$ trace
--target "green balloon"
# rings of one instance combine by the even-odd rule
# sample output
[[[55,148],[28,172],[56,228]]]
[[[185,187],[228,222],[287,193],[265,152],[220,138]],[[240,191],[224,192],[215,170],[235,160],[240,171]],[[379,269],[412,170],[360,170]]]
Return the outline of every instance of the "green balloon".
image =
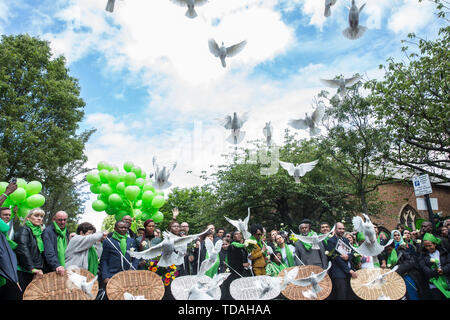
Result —
[[[135,184],[140,188],[142,188],[144,186],[145,182],[145,180],[141,178],[137,178]]]
[[[151,183],[152,182],[146,182],[142,188],[142,189],[144,192],[148,190],[152,191],[154,194],[156,191],[154,187]]]
[[[95,194],[99,194],[100,192],[100,185],[91,185],[90,187],[90,191]]]
[[[101,200],[95,200],[92,204],[92,208],[96,211],[100,212],[105,210],[107,208],[107,204]]]
[[[143,212],[144,210],[144,212],[148,212],[150,216],[156,213],[157,211],[158,213],[158,208],[151,207],[149,208],[144,208]]]
[[[100,170],[98,175],[99,175],[101,182],[106,183],[108,183],[108,179],[109,171],[107,169],[104,169]]]
[[[130,172],[134,166],[134,164],[132,162],[128,161],[124,163],[123,167],[126,172]]]
[[[140,167],[136,166],[132,168],[131,171],[131,172],[135,173],[136,177],[139,178],[141,176],[142,170]]]
[[[143,169],[140,176],[140,177],[144,179],[145,179],[147,175],[145,171]]]
[[[24,208],[24,206],[20,206],[18,209],[17,214],[20,218],[25,218],[28,214],[31,209],[25,206]]]
[[[149,190],[148,190],[144,192],[142,196],[142,202],[145,207],[150,207],[152,205],[152,201],[154,197],[155,196],[153,192]]]
[[[100,161],[97,165],[97,169],[100,171],[107,168],[107,163],[104,161]]]
[[[100,190],[100,194],[105,195],[103,196],[108,196],[112,194],[113,192],[113,191],[112,187],[108,184],[102,184],[99,189]]]
[[[109,215],[114,215],[118,213],[118,210],[117,209],[110,206],[108,206],[105,210],[105,212]]]
[[[122,210],[120,211],[119,212],[115,214],[115,218],[117,222],[118,221],[122,220],[124,216],[128,215],[132,216],[133,214],[127,211]]]
[[[153,198],[152,203],[152,207],[156,208],[160,209],[159,208],[163,206],[165,201],[163,196],[159,195],[157,195]]]
[[[119,193],[123,194],[125,190],[126,186],[124,182],[119,182],[116,186],[116,191]]]
[[[26,199],[26,206],[31,209],[34,208],[41,207],[45,202],[45,198],[43,195],[39,194],[34,194],[36,195],[32,195]]]
[[[126,185],[134,185],[136,181],[136,176],[134,172],[128,172],[124,177],[124,181]]]
[[[138,196],[140,192],[140,188],[136,186],[127,186],[125,189],[124,193],[126,198],[131,201],[134,201]]]
[[[27,183],[24,179],[20,178],[18,178],[16,182],[17,186],[25,189],[25,188],[27,184]]]
[[[157,191],[156,190],[155,195],[158,195],[164,197],[164,192],[162,191]]]
[[[123,203],[123,201],[119,194],[113,193],[109,195],[108,200],[109,204],[110,204],[114,207],[118,207],[122,205]]]
[[[26,199],[27,195],[27,193],[24,188],[20,187],[19,187],[9,196],[11,200],[14,204],[18,204],[22,202]]]
[[[98,173],[93,172],[89,172],[86,176],[86,180],[91,184],[100,184],[101,180],[99,175],[98,174]]]
[[[38,181],[31,181],[26,185],[25,190],[28,196],[31,195],[40,193],[42,189],[42,184]]]
[[[151,219],[152,214],[148,212],[145,211],[141,213],[143,214],[140,216],[142,221],[147,221],[145,220]]]
[[[8,185],[8,183],[6,182],[0,182],[0,195],[4,193],[5,192]]]
[[[121,178],[118,172],[116,171],[110,171],[108,174],[107,178],[109,182],[110,185],[117,185],[119,183]]]
[[[163,221],[164,219],[164,214],[162,212],[158,211],[156,213],[152,215],[151,219],[156,223],[159,223]]]
[[[136,208],[142,208],[143,203],[142,200],[138,200],[138,202],[137,200],[134,206]]]

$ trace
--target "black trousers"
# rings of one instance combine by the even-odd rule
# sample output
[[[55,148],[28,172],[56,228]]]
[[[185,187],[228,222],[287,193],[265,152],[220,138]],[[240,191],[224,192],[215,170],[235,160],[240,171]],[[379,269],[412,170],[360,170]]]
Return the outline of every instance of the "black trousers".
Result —
[[[33,274],[26,272],[18,271],[17,273],[20,286],[21,287],[23,291],[19,293],[19,299],[22,300],[23,298],[23,294],[25,291],[27,287],[31,282],[33,279]]]
[[[14,283],[7,280],[5,285],[1,286],[0,289],[0,300],[20,300],[21,298],[21,293],[17,285],[17,284]]]

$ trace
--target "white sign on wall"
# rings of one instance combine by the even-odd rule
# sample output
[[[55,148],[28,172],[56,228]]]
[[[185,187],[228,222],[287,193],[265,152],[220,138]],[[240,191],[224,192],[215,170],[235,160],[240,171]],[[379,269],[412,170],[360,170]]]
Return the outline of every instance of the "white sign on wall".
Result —
[[[413,177],[412,181],[413,183],[415,193],[416,197],[425,195],[426,194],[430,194],[432,193],[432,189],[430,181],[428,174],[424,174],[424,175]]]
[[[420,210],[427,210],[426,202],[424,198],[416,198],[417,209]],[[432,210],[439,210],[438,207],[438,199],[436,198],[430,198],[430,202],[431,204]]]

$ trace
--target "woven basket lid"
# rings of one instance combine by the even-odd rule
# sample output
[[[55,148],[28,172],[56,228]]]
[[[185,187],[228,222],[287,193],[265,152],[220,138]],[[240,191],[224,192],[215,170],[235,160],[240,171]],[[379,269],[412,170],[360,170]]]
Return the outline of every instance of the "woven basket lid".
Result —
[[[392,300],[400,300],[406,293],[406,286],[404,280],[398,273],[394,272],[391,273],[384,278],[385,282],[384,284],[377,284],[370,286],[365,285],[380,275],[392,271],[389,269],[373,268],[375,269],[361,269],[357,271],[357,278],[351,278],[350,284],[352,289],[358,297],[364,300],[377,300],[381,296],[387,297]]]
[[[260,280],[265,281],[267,277],[269,281],[271,276],[260,275],[262,276],[245,277],[239,278],[231,282],[229,291],[232,297],[236,300],[268,300],[276,298],[280,293],[280,289],[276,286],[272,286],[271,290],[262,296],[261,297],[262,290],[255,286],[255,281]]]
[[[207,282],[211,280],[211,278],[205,275],[200,276],[194,275],[185,276],[177,277],[172,281],[171,286],[171,290],[172,294],[176,300],[188,300],[188,290],[200,281]],[[213,291],[214,300],[220,300],[221,296],[220,286]]]
[[[92,288],[91,298],[80,289],[73,286],[68,286],[68,278],[67,271],[63,277],[54,272],[44,274],[41,279],[34,279],[27,287],[23,296],[23,300],[94,300],[98,292],[98,283],[96,280]],[[87,282],[91,281],[95,276],[87,270],[83,269],[77,269],[77,273],[87,278]]]
[[[332,289],[332,283],[331,279],[328,274],[320,281],[319,286],[323,289],[317,293],[317,298],[315,299],[303,296],[303,293],[312,289],[312,286],[299,286],[292,284],[287,285],[287,287],[283,290],[281,292],[284,296],[290,300],[323,300],[327,298],[330,294]],[[313,271],[316,274],[320,273],[325,270],[318,266],[312,265],[308,265],[302,266],[291,267],[284,269],[279,273],[278,277],[283,277],[285,273],[290,271],[295,268],[299,269],[296,279],[306,278],[310,276]]]
[[[160,300],[163,298],[165,290],[162,279],[156,273],[146,270],[126,270],[128,271],[123,271],[116,274],[108,281],[106,288],[107,295],[109,300],[124,300],[124,293],[127,292],[135,296],[143,296],[148,300]]]

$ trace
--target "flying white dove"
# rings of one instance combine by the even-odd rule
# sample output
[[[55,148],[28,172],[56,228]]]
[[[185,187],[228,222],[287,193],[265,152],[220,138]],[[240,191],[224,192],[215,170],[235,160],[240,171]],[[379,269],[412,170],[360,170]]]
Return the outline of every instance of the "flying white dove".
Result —
[[[207,0],[170,0],[174,3],[185,8],[187,5],[188,9],[185,15],[190,18],[192,19],[198,16],[194,8],[196,5],[197,7],[205,4],[209,1]]]
[[[289,120],[288,124],[292,127],[296,129],[309,129],[310,136],[315,136],[320,134],[320,130],[318,126],[322,120],[325,112],[325,107],[322,102],[319,102],[316,109],[313,112],[311,116],[308,116],[308,113],[305,113],[305,118],[296,120],[294,119]]]
[[[379,286],[383,286],[386,282],[385,278],[390,274],[394,272],[398,269],[398,265],[396,265],[393,269],[386,273],[378,275],[376,278],[364,284],[364,286],[370,287]]]
[[[325,17],[329,17],[331,14],[331,6],[335,5],[335,4],[337,0],[325,0],[325,10],[324,15]]]
[[[294,267],[293,269],[288,272],[285,272],[283,277],[280,277],[283,281],[279,283],[279,287],[280,291],[282,291],[290,284],[296,284],[293,282],[297,281],[294,279],[297,277],[299,269],[298,267]]]
[[[324,278],[327,274],[327,272],[331,267],[332,263],[330,261],[326,270],[321,271],[323,272],[317,273],[311,272],[311,275],[308,277],[295,280],[295,284],[301,286],[307,286],[312,285],[311,289],[304,292],[303,293],[304,296],[308,298],[315,299],[317,298],[317,294],[323,289],[319,286],[319,284]]]
[[[219,287],[230,274],[231,273],[222,273],[216,274],[213,278],[207,277],[208,279],[204,277],[199,276],[198,278],[199,280],[190,288],[186,289],[188,292],[188,300],[215,300],[215,293]]]
[[[66,269],[68,277],[66,284],[69,289],[77,288],[87,294],[90,298],[95,298],[92,294],[92,289],[98,277],[99,276],[95,276],[90,282],[87,282],[87,278],[76,272],[77,270],[79,273],[79,268],[75,266],[70,266]]]
[[[365,221],[360,217],[358,216],[353,217],[352,221],[353,227],[355,231],[363,233],[365,240],[360,246],[353,249],[360,254],[366,256],[376,256],[380,254],[384,249],[384,248],[392,243],[393,239],[391,239],[387,244],[383,246],[378,244],[374,227],[369,217],[364,213]]]
[[[338,88],[338,92],[342,98],[345,98],[347,94],[347,91],[346,87],[349,87],[355,84],[360,78],[360,76],[356,76],[346,79],[345,80],[342,76],[340,79],[333,80],[335,79],[329,79],[331,80],[325,79],[320,79],[321,82],[325,85],[334,88]]]
[[[215,264],[217,259],[219,259],[219,252],[221,251],[222,247],[222,240],[218,240],[215,244],[208,238],[206,238],[205,241],[205,246],[207,250],[208,255],[208,259],[206,259],[201,263],[200,268],[198,274],[200,275],[204,275],[206,271],[207,271]]]
[[[300,165],[295,165],[292,163],[285,162],[281,161],[279,161],[281,166],[287,171],[289,175],[294,177],[296,183],[300,183],[300,177],[304,176],[306,173],[314,169],[314,168],[317,164],[319,160],[318,159],[316,160],[311,162],[299,164]]]
[[[136,296],[133,295],[127,292],[125,292],[124,295],[124,300],[147,300],[144,295]]]
[[[106,9],[105,10],[112,13],[114,9],[115,1],[116,0],[108,0],[106,7]]]
[[[178,265],[183,263],[184,257],[184,253],[186,253],[188,244],[207,232],[210,229],[207,229],[201,233],[182,237],[179,237],[168,232],[163,232],[164,240],[160,243],[144,251],[139,252],[133,251],[129,251],[130,256],[134,258],[143,259],[151,259],[161,255],[158,266],[165,267],[171,266],[173,264]]]
[[[177,162],[174,163],[170,169],[166,168],[167,167],[163,165],[162,170],[156,162],[156,158],[154,156],[153,158],[153,166],[155,171],[154,176],[155,181],[154,181],[153,185],[157,190],[161,190],[169,188],[172,184],[172,183],[168,181],[170,175],[173,171],[175,168],[177,164]]]
[[[232,57],[242,51],[242,50],[245,46],[247,42],[245,40],[237,44],[233,45],[229,47],[225,47],[223,41],[221,47],[220,48],[214,39],[209,39],[208,44],[210,52],[216,57],[219,57],[224,68],[226,67],[225,58],[228,57]]]
[[[344,36],[351,40],[360,39],[358,38],[362,37],[367,30],[367,27],[359,25],[359,17],[360,13],[364,7],[365,3],[358,9],[358,8],[355,3],[355,0],[352,0],[352,5],[350,9],[349,7],[349,27],[347,28],[342,32]]]
[[[225,117],[225,119],[221,120],[221,125],[227,129],[232,131],[231,135],[226,139],[226,141],[232,144],[237,144],[243,141],[243,140],[245,136],[245,131],[241,131],[242,126],[246,122],[248,118],[248,114],[246,113],[245,113],[240,117],[239,118],[236,112],[234,112],[232,117],[230,116]]]
[[[244,239],[245,240],[249,239],[251,236],[250,232],[248,230],[248,224],[250,216],[250,213],[248,213],[248,216],[242,221],[241,219],[235,220],[230,219],[224,216],[225,220],[226,220],[231,224],[243,235]]]
[[[303,242],[307,243],[312,244],[312,249],[320,249],[319,243],[328,238],[328,236],[334,232],[335,227],[333,227],[333,228],[329,233],[321,235],[314,234],[313,236],[308,236],[298,235],[292,232],[292,229],[291,232],[295,237]]]
[[[272,143],[273,128],[272,128],[270,120],[269,122],[266,122],[265,127],[263,129],[263,133],[266,139],[267,146],[270,146]]]

